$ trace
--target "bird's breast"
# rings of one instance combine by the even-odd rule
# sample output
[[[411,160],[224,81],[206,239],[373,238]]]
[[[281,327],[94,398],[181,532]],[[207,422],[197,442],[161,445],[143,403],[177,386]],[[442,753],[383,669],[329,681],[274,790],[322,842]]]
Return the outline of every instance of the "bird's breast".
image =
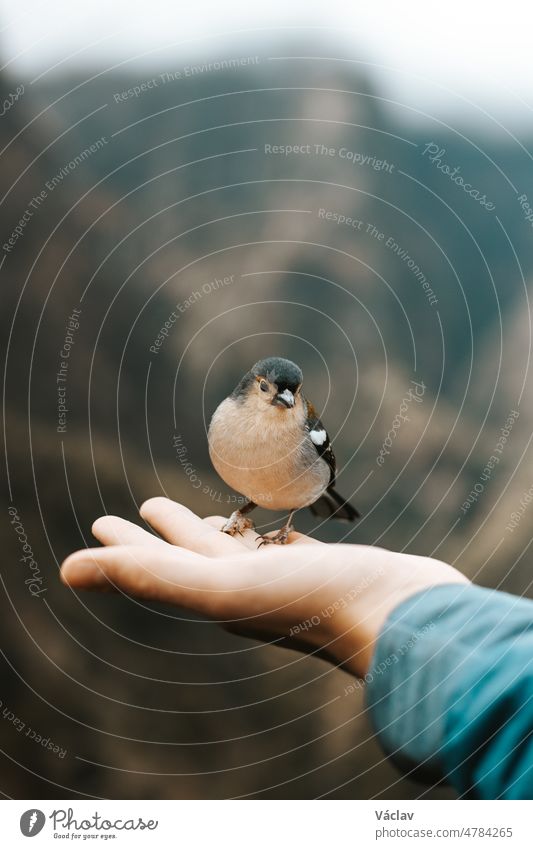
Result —
[[[329,482],[329,467],[319,456],[303,428],[303,421],[289,411],[281,410],[274,407],[258,417],[256,413],[248,413],[245,406],[231,399],[226,399],[215,411],[210,426],[208,436],[210,456],[216,471],[228,485],[260,506],[275,510],[299,508],[312,503],[323,493]]]

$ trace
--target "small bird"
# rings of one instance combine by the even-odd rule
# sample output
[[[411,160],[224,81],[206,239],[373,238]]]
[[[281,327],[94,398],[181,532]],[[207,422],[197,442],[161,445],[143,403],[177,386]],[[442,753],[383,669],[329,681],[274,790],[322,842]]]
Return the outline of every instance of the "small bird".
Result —
[[[336,518],[352,522],[361,514],[335,491],[336,461],[327,432],[310,402],[305,399],[301,391],[303,376],[301,369],[289,360],[277,357],[268,357],[257,362],[242,378],[233,391],[218,407],[214,413],[208,431],[209,454],[214,467],[223,480],[247,499],[245,504],[231,515],[221,530],[232,536],[254,526],[248,515],[257,505],[272,510],[289,510],[289,516],[285,525],[273,536],[260,536],[261,544],[285,544],[291,531],[294,512],[308,506],[314,515],[325,518]]]

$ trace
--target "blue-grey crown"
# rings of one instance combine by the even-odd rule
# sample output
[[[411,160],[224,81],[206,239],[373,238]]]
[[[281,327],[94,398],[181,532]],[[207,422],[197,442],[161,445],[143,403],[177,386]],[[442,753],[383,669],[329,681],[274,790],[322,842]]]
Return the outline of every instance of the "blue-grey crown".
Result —
[[[269,357],[259,361],[252,367],[251,371],[254,376],[264,375],[271,383],[276,383],[280,392],[287,388],[293,391],[302,383],[303,377],[302,371],[296,364],[289,360],[278,357]]]

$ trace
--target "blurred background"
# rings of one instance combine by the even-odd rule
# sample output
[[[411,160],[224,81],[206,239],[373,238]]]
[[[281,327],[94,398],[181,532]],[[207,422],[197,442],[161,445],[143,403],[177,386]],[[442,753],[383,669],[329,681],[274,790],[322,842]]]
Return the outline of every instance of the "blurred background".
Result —
[[[533,106],[530,52],[531,12],[525,3],[509,3],[499,15],[480,3],[451,3],[436,11],[418,1],[400,10],[395,3],[275,3],[256,11],[242,2],[178,4],[27,2],[22,12],[0,1],[2,248],[0,252],[4,436],[3,461],[1,671],[1,790],[6,797],[207,798],[449,798],[449,789],[416,784],[385,761],[365,717],[362,690],[344,694],[351,678],[319,660],[232,636],[182,610],[117,596],[75,593],[58,583],[58,565],[71,550],[93,544],[90,529],[94,517],[111,512],[135,520],[140,502],[162,493],[203,514],[229,515],[231,494],[210,467],[204,430],[214,409],[253,361],[274,353],[297,361],[336,446],[340,491],[356,503],[364,516],[354,529],[298,515],[298,527],[325,540],[372,544],[447,559],[484,586],[530,594],[533,406],[530,371],[533,270]],[[262,527],[276,527],[281,517],[262,513]]]

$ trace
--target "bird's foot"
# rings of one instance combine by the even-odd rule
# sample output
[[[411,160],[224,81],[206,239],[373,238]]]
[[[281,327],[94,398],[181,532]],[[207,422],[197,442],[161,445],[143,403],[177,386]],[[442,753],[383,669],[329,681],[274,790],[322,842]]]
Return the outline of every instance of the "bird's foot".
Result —
[[[239,510],[234,511],[221,529],[221,531],[232,536],[238,534],[242,535],[246,529],[254,529],[254,524],[252,520],[241,513]]]
[[[289,535],[294,529],[291,524],[287,524],[280,529],[274,536],[262,535],[258,536],[260,540],[258,548],[264,545],[273,544],[282,545],[287,544]]]

